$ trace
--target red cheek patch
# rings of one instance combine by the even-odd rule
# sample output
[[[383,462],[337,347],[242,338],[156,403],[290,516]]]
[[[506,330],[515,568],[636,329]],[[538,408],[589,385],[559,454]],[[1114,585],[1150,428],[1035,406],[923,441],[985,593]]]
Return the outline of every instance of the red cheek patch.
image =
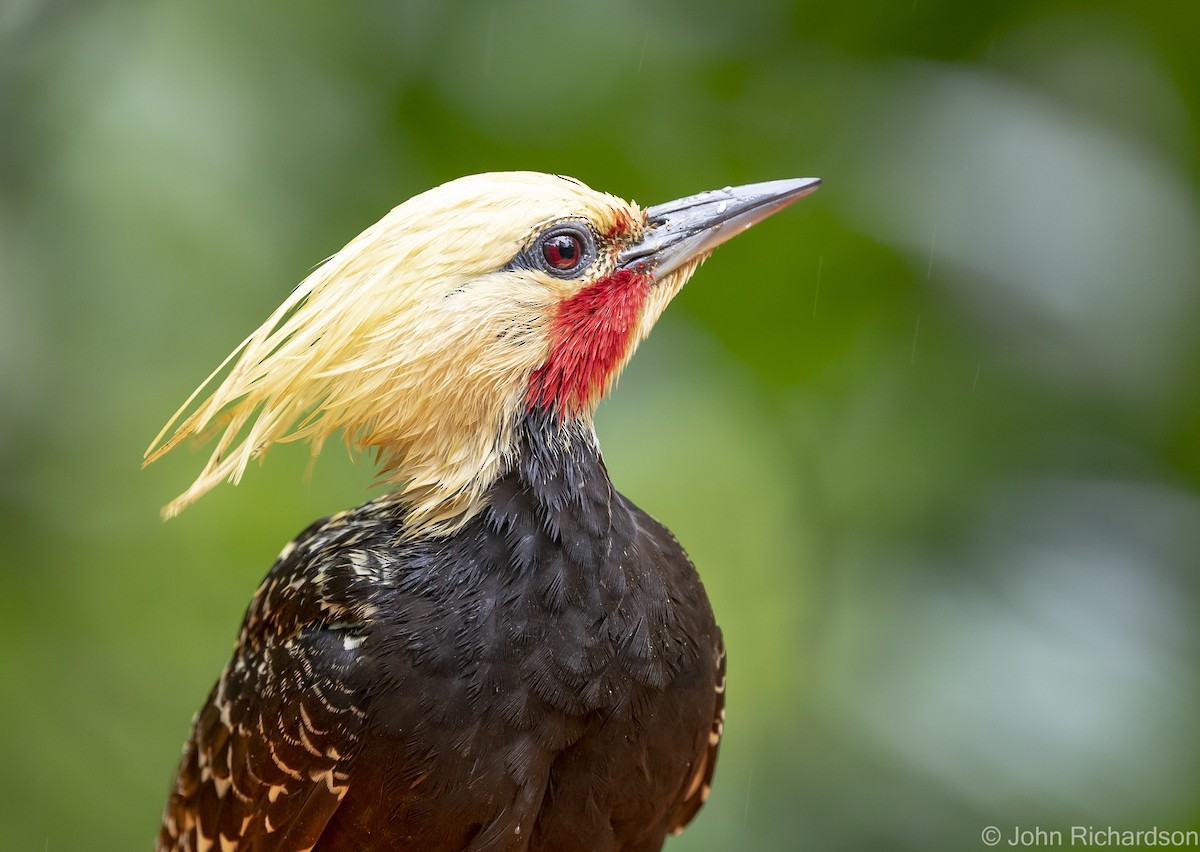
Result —
[[[652,282],[651,277],[628,270],[620,270],[586,287],[558,305],[551,326],[551,350],[546,362],[531,375],[526,404],[531,408],[556,406],[563,415],[572,415],[581,411],[602,394],[614,371],[628,351],[644,303]]]

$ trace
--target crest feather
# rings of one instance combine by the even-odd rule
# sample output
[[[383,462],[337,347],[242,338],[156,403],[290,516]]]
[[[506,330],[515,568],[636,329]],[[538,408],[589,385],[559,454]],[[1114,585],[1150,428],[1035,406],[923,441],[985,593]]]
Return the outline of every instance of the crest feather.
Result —
[[[378,450],[383,478],[400,484],[411,525],[424,531],[449,531],[467,515],[505,464],[531,372],[547,358],[550,308],[564,296],[561,282],[538,280],[532,272],[505,268],[539,226],[567,215],[585,215],[597,222],[626,204],[566,178],[518,172],[465,177],[409,199],[362,233],[318,268],[191,394],[145,452],[147,465],[189,438],[219,432],[215,447],[196,480],[162,511],[171,518],[222,481],[238,482],[248,464],[277,442],[306,440],[315,456],[339,428],[350,448]]]

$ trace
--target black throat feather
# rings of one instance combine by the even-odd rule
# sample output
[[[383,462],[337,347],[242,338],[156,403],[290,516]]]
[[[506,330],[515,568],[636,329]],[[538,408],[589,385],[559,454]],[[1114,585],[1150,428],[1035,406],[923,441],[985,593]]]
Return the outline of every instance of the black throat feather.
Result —
[[[661,652],[677,641],[676,613],[666,589],[664,572],[690,574],[684,589],[700,588],[693,570],[669,532],[619,495],[611,483],[590,424],[559,417],[556,411],[527,411],[518,427],[518,450],[511,468],[492,485],[483,509],[454,535],[402,543],[391,579],[377,599],[389,651],[398,640],[413,663],[433,666],[446,674],[515,689],[518,681],[533,682],[537,696],[562,712],[577,714],[599,709],[629,709],[635,690],[661,688],[672,679],[681,648],[666,656]],[[461,626],[452,641],[442,638],[433,649],[428,638],[448,623]]]

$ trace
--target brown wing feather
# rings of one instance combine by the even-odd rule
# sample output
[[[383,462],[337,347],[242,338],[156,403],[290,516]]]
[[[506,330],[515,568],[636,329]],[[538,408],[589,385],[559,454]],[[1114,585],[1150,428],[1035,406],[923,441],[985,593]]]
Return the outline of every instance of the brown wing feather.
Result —
[[[710,792],[725,720],[726,656],[723,640],[718,636],[716,693],[712,726],[700,750],[694,771],[685,789],[683,798],[677,806],[670,822],[669,832],[673,835],[680,833],[692,820],[704,804]]]
[[[322,529],[315,525],[279,558],[250,605],[235,652],[196,719],[164,815],[158,839],[159,852],[206,852],[301,852],[312,848],[348,790],[348,768],[367,718],[360,657],[359,614],[340,606],[329,588],[342,573],[330,559],[329,532],[337,527],[336,518]]]

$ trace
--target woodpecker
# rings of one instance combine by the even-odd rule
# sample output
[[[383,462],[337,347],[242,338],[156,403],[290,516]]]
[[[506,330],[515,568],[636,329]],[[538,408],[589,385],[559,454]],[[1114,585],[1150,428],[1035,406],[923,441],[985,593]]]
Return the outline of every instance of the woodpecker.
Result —
[[[163,511],[171,517],[224,479],[237,483],[248,463],[278,441],[305,440],[315,453],[338,430],[351,449],[375,451],[388,493],[317,522],[285,546],[248,606],[233,654],[193,723],[157,838],[158,850],[268,852],[398,850],[655,850],[693,818],[708,796],[724,721],[725,651],[709,602],[693,564],[669,531],[613,488],[593,428],[593,411],[668,304],[715,246],[816,189],[818,179],[781,180],[707,192],[644,209],[564,177],[513,171],[460,178],[406,200],[315,270],[189,398],[147,450],[147,464],[191,436],[216,436],[216,447],[195,482]]]

